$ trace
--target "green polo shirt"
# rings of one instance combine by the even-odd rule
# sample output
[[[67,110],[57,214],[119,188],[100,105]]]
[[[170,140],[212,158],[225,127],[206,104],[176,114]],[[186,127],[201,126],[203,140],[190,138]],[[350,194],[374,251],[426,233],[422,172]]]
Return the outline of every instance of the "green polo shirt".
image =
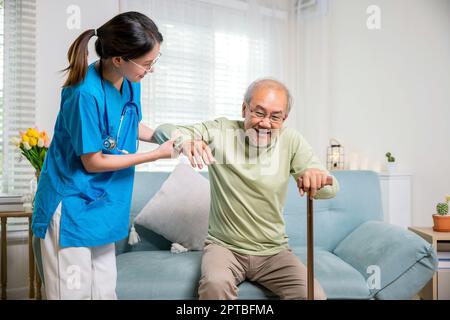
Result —
[[[209,219],[208,240],[242,254],[255,255],[273,255],[289,247],[283,216],[283,211],[290,175],[297,179],[306,169],[315,168],[327,171],[319,161],[308,142],[296,131],[290,128],[282,128],[276,138],[272,138],[270,145],[264,148],[258,148],[251,145],[245,135],[243,121],[237,121],[220,118],[213,121],[209,121],[190,126],[175,126],[168,124],[161,125],[155,130],[154,139],[159,143],[165,142],[177,132],[181,132],[182,136],[175,141],[178,148],[184,140],[200,139],[207,143],[213,151],[216,163],[208,167],[210,182],[211,204]],[[326,199],[334,197],[339,189],[338,181],[333,176],[333,185],[320,189],[315,198]]]

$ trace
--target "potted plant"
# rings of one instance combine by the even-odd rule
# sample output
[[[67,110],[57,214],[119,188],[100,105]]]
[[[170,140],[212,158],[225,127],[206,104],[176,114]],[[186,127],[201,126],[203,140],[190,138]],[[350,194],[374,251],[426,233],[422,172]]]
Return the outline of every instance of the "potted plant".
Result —
[[[396,166],[395,157],[392,156],[391,152],[387,152],[385,155],[387,158],[387,169],[389,173],[394,173],[396,170]]]
[[[450,232],[450,215],[448,215],[448,212],[449,208],[448,203],[450,200],[450,196],[447,196],[446,201],[446,203],[438,203],[436,207],[437,214],[433,214],[433,220],[434,224],[433,229],[434,231],[443,232]]]

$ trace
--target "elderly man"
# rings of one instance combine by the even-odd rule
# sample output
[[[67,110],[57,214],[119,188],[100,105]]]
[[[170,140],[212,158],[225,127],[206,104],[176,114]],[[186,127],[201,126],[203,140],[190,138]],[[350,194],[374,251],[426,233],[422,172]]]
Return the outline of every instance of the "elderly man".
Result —
[[[291,108],[291,96],[285,85],[273,79],[262,79],[254,82],[248,87],[242,106],[243,122],[222,118],[190,126],[176,126],[165,124],[157,127],[154,137],[159,144],[178,135],[174,146],[189,156],[192,165],[202,167],[202,162],[209,165],[209,171],[211,190],[211,203],[208,235],[205,243],[198,294],[200,299],[236,299],[238,295],[238,285],[246,279],[260,284],[273,292],[282,299],[306,299],[306,267],[289,249],[282,212],[287,191],[290,174],[296,179],[301,197],[308,191],[311,197],[325,199],[334,197],[339,190],[338,181],[334,177],[332,186],[326,186],[326,179],[329,174],[320,163],[307,142],[297,131],[282,126]],[[325,294],[319,283],[315,280],[315,299],[327,299]]]

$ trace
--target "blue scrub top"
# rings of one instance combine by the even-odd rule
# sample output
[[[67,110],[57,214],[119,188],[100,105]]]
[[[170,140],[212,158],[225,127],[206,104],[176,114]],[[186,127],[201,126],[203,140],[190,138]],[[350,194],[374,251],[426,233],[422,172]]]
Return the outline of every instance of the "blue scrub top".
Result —
[[[60,247],[96,246],[114,242],[126,237],[128,233],[130,209],[134,177],[134,167],[116,171],[101,173],[88,173],[82,164],[80,155],[97,152],[110,153],[102,149],[103,141],[106,137],[105,104],[105,97],[111,136],[116,138],[123,107],[131,98],[128,80],[124,79],[121,94],[109,81],[104,80],[105,93],[103,90],[100,76],[93,63],[89,67],[84,81],[74,86],[63,88],[60,108],[54,130],[54,135],[45,159],[36,194],[32,223],[32,230],[37,237],[45,239],[46,230],[58,205],[62,200],[62,209],[60,225]],[[140,98],[140,83],[131,83],[134,95],[134,100],[139,110],[139,117],[134,110],[129,110],[124,118],[120,134],[119,148],[132,153],[136,152],[136,140],[138,132],[137,117],[140,123],[142,116]]]

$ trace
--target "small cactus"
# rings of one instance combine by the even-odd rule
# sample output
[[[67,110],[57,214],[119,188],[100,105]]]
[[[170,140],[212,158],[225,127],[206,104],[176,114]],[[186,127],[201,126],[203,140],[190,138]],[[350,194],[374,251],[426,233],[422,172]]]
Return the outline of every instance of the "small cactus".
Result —
[[[438,203],[436,207],[437,211],[437,214],[442,215],[446,215],[448,214],[448,210],[449,208],[447,203]]]
[[[395,162],[395,156],[394,158],[390,152],[387,152],[385,156],[387,157],[388,162]]]

